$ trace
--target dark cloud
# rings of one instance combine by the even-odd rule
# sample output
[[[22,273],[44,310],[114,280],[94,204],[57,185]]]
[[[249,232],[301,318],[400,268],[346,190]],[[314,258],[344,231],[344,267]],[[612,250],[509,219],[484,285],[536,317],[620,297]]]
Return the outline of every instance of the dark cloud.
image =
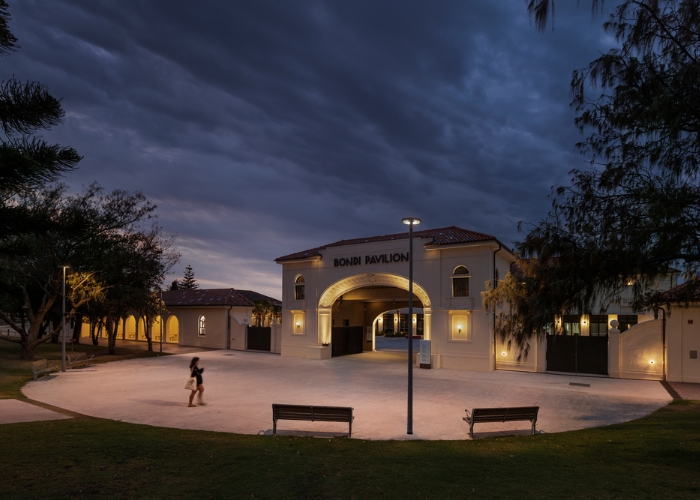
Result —
[[[4,75],[43,81],[56,96],[62,97],[67,114],[65,124],[45,136],[72,146],[85,156],[80,169],[67,179],[74,187],[95,180],[109,188],[139,189],[158,203],[161,222],[183,252],[182,267],[191,263],[203,284],[256,289],[279,297],[280,269],[272,261],[275,257],[339,239],[402,231],[400,219],[407,214],[421,215],[427,227],[456,225],[494,234],[508,243],[518,238],[516,221],[538,222],[547,212],[549,187],[567,180],[567,172],[584,161],[573,146],[579,137],[574,127],[568,85],[572,70],[586,65],[612,43],[585,7],[577,9],[559,1],[554,32],[538,33],[528,22],[523,2],[315,1],[188,2],[171,0],[129,3],[103,0],[26,0],[11,3],[11,26],[23,49],[2,60]]]

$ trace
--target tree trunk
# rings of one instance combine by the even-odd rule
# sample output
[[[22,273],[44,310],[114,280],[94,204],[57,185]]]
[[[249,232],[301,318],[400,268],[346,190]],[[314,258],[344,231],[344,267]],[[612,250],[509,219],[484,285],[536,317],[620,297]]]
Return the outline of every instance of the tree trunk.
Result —
[[[97,327],[96,332],[92,339],[93,345],[98,346],[99,344],[99,340],[102,334],[103,329],[105,329],[107,325],[104,325],[104,322],[101,318],[97,323]]]
[[[149,318],[145,316],[145,326],[144,324],[146,339],[147,337],[148,346],[148,350],[149,352],[153,352],[152,338],[152,329],[149,322]]]
[[[113,321],[111,316],[109,314],[106,319],[106,326],[108,334],[108,354],[112,355],[116,354],[116,339],[119,321]]]
[[[83,313],[77,313],[72,321],[74,321],[73,332],[72,338],[74,343],[79,344],[82,331],[82,327]]]
[[[34,358],[34,350],[30,343],[27,341],[23,341],[20,345],[22,346],[22,350],[20,355],[20,359],[28,361],[32,361]]]

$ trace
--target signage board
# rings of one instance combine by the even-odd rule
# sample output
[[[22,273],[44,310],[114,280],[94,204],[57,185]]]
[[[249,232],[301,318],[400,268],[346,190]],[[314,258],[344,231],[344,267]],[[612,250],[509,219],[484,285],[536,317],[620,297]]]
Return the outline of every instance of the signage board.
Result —
[[[419,357],[420,361],[420,368],[431,368],[431,340],[420,340],[420,353]]]

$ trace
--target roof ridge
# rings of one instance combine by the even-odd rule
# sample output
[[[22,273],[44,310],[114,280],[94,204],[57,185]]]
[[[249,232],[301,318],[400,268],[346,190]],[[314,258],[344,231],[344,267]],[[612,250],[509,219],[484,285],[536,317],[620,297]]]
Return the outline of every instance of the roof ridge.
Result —
[[[433,238],[430,244],[445,245],[459,243],[467,243],[493,240],[498,241],[495,236],[484,233],[462,228],[453,225],[444,227],[414,231],[414,237],[425,238]],[[395,233],[375,236],[346,239],[323,245],[310,249],[297,252],[279,257],[275,261],[302,259],[320,256],[319,250],[324,250],[330,247],[335,247],[355,244],[370,243],[385,241],[391,241],[397,239],[406,239],[410,236],[408,231],[403,233]],[[451,232],[460,233],[467,236],[460,238],[448,233]]]

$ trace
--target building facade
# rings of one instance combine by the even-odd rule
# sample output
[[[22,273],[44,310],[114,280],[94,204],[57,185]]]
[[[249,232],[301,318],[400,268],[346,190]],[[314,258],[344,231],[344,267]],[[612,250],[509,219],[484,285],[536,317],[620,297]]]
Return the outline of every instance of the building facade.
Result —
[[[484,311],[480,293],[506,272],[515,258],[511,251],[493,236],[452,226],[414,232],[414,316],[408,319],[402,311],[408,304],[408,233],[346,240],[281,257],[275,260],[283,267],[283,310],[281,355],[320,359],[343,353],[336,343],[351,343],[353,352],[373,350],[377,332],[390,330],[402,332],[401,323],[405,323],[405,333],[422,334],[423,339],[430,340],[430,365],[435,368],[443,367],[486,371],[496,368],[496,347],[493,334],[493,314]],[[384,321],[393,321],[398,324],[388,329]],[[360,331],[362,340],[349,339]]]
[[[117,329],[117,338],[121,340],[147,341],[147,331],[153,342],[160,342],[161,331],[163,335],[163,342],[197,347],[244,350],[248,349],[248,327],[254,324],[255,300],[266,300],[276,306],[281,306],[281,302],[253,291],[229,289],[207,289],[162,291],[162,298],[165,308],[162,314],[149,319],[135,314],[130,314],[120,320]],[[270,351],[279,353],[279,339],[272,338]],[[90,337],[90,325],[85,322],[82,326],[81,336]],[[273,328],[271,334],[279,336],[277,328]],[[100,337],[107,338],[106,331],[100,331]]]

